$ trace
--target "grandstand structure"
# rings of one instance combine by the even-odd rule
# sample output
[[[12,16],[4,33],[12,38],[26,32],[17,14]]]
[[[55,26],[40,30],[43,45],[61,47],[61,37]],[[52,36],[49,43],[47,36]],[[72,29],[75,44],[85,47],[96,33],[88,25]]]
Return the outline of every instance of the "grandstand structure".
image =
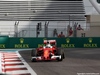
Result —
[[[0,17],[1,15],[0,20],[1,20],[5,21],[4,20],[8,21],[6,20],[15,21],[13,20],[22,21],[28,21],[30,19],[32,21],[68,21],[69,19],[69,15],[74,15],[74,17],[75,20],[79,21],[83,21],[85,20],[84,15],[85,13],[83,3],[82,1],[50,1],[46,0],[48,1],[43,0],[37,1],[32,0],[30,1],[0,1],[0,13],[1,11]],[[7,16],[11,16],[12,18],[6,17],[5,18],[6,14]],[[70,21],[71,19],[72,21],[73,17],[70,17]],[[12,19],[13,17],[15,19]]]
[[[87,15],[92,14],[87,10],[90,8],[85,8],[86,1],[88,1],[89,0],[0,0],[0,35],[9,35],[11,37],[36,37],[36,29],[37,23],[41,22],[42,26],[42,30],[40,32],[39,37],[45,37],[45,26],[46,22],[49,22],[48,29],[48,37],[52,37],[53,35],[53,30],[56,28],[58,31],[59,34],[62,30],[67,37],[68,32],[67,31],[68,27],[67,27],[68,25],[72,26],[76,23],[78,23],[82,25],[85,30],[86,28],[86,19],[85,15]],[[92,9],[94,8],[92,5]],[[91,3],[89,2],[87,3],[90,3],[91,6]]]

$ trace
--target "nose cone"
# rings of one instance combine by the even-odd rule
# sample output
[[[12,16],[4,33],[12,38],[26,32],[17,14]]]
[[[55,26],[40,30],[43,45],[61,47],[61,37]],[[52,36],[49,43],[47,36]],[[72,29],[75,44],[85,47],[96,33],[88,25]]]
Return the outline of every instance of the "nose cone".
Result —
[[[49,55],[49,51],[48,50],[44,50],[44,58],[47,59],[48,59]]]

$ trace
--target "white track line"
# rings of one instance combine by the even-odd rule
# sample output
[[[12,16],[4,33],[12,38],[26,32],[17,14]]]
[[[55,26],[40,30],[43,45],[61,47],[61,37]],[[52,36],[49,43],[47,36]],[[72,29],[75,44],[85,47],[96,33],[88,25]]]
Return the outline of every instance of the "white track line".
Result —
[[[15,71],[6,71],[6,74],[12,74],[10,75],[15,74],[22,74],[29,73],[29,71],[27,70],[23,70],[19,71],[21,70],[17,70]]]
[[[12,74],[17,74],[20,75],[20,74],[31,74],[31,75],[38,75],[34,72],[34,70],[28,65],[28,63],[22,58],[22,56],[19,54],[18,50],[17,52],[2,52],[2,53],[0,53],[0,73],[6,73],[6,74],[9,74],[12,75]],[[23,65],[14,65],[14,66],[12,64],[19,64],[19,63],[22,63]],[[18,57],[18,59],[13,57]],[[14,53],[14,55],[10,53]],[[7,66],[6,64],[10,64]],[[6,65],[6,66],[2,66],[2,65]],[[7,59],[4,58],[7,57]],[[12,69],[11,71],[10,69]],[[18,70],[16,70],[17,68]],[[17,60],[19,60],[17,61]],[[15,69],[13,70],[13,69]],[[23,69],[21,70],[21,69]],[[5,70],[7,70],[5,71]],[[11,54],[11,55],[10,54]],[[21,61],[20,60],[21,60]],[[10,65],[11,64],[11,65]]]
[[[6,62],[3,64],[12,64],[21,63],[23,62]]]
[[[10,60],[16,60],[16,61],[20,59],[5,59],[5,61]]]
[[[27,68],[28,70],[31,74],[32,75],[38,75],[36,73],[28,64],[22,57],[19,53],[17,50],[17,52],[19,57]]]
[[[5,68],[25,68],[25,65],[16,65],[14,66],[5,66]]]

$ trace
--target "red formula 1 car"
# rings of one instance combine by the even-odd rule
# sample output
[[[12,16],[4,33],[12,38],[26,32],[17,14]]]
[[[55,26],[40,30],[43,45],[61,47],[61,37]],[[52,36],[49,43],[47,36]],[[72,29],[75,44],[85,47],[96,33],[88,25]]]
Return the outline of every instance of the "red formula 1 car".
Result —
[[[45,46],[43,46],[31,51],[31,57],[32,55],[31,59],[32,63],[34,61],[49,60],[56,60],[61,61],[65,58],[64,54],[64,50],[60,49],[62,48],[57,48],[56,45],[56,40],[44,40],[44,44],[47,44],[49,41],[49,44]]]

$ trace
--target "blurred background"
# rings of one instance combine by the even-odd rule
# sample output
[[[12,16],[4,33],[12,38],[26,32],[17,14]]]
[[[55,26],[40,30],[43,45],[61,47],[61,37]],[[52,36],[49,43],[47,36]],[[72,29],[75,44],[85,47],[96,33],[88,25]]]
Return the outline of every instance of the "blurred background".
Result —
[[[0,35],[7,35],[10,37],[58,37],[58,36],[62,31],[66,38],[67,37],[100,37],[100,32],[99,34],[100,28],[100,13],[99,4],[100,0],[0,0]]]

